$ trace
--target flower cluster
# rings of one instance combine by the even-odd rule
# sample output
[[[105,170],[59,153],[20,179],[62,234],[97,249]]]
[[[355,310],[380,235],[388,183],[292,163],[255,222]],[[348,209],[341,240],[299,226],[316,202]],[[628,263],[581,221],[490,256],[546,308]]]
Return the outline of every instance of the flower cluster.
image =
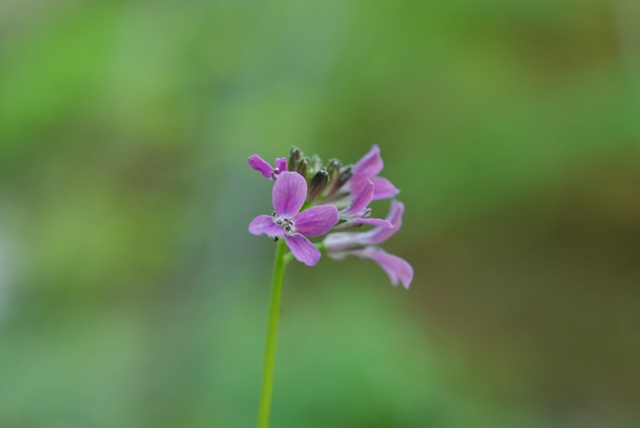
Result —
[[[249,165],[265,177],[274,181],[272,196],[274,211],[271,215],[260,215],[249,224],[249,231],[256,235],[265,234],[276,240],[283,238],[296,259],[310,266],[317,264],[321,255],[320,249],[325,249],[330,257],[339,260],[351,257],[369,258],[377,263],[387,273],[394,286],[400,282],[408,289],[413,277],[413,270],[410,264],[401,258],[387,253],[376,245],[388,239],[401,228],[404,205],[392,198],[390,211],[386,219],[371,218],[372,211],[368,206],[373,200],[390,199],[400,192],[389,180],[378,176],[383,167],[379,146],[374,145],[368,153],[353,165],[344,165],[336,159],[331,159],[325,166],[317,156],[307,157],[297,148],[292,148],[289,158],[276,158],[274,167],[257,155],[252,155],[248,160]],[[314,244],[306,237],[314,237],[326,234],[331,231],[320,244]],[[345,232],[366,225],[374,226],[369,230],[362,232]]]

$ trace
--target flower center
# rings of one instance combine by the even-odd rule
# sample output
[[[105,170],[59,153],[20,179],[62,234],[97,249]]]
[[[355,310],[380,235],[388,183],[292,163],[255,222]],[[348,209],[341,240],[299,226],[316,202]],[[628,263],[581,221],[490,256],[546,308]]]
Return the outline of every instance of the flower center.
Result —
[[[285,216],[277,216],[279,217],[274,217],[274,223],[278,226],[284,228],[287,234],[292,236],[296,233],[295,228],[295,226],[291,217]]]

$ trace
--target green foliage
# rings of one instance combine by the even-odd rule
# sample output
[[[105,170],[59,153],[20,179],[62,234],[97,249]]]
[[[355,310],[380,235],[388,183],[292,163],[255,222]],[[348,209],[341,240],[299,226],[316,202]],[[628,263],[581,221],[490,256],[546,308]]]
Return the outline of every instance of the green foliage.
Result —
[[[254,425],[257,409],[273,243],[247,234],[249,220],[270,206],[270,184],[245,165],[253,152],[271,160],[295,145],[326,158],[355,161],[374,143],[381,145],[386,176],[398,186],[407,209],[403,230],[390,240],[388,249],[406,258],[417,270],[410,292],[392,288],[381,270],[363,259],[341,263],[324,259],[314,270],[291,263],[286,274],[272,418],[273,427],[356,427],[637,426],[640,390],[638,323],[640,104],[636,7],[629,1],[547,1],[317,2],[190,1],[186,2],[57,2],[5,0],[0,16],[0,426],[185,427],[238,427]],[[388,207],[380,203],[373,208],[383,217]]]

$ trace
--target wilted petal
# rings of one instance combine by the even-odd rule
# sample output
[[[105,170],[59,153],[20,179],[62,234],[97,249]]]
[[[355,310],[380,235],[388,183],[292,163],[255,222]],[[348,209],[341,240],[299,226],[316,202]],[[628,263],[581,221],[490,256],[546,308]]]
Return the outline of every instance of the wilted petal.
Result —
[[[251,222],[249,226],[249,232],[256,235],[266,234],[271,237],[280,236],[284,234],[284,229],[276,225],[273,220],[273,216],[264,215],[260,215]]]
[[[271,178],[271,173],[273,169],[269,163],[264,160],[258,155],[254,154],[248,158],[248,163],[250,167],[262,173],[265,178]]]
[[[372,218],[355,217],[351,219],[350,218],[349,222],[359,224],[364,224],[371,225],[379,227],[388,228],[394,228],[395,226],[387,220]]]
[[[373,196],[373,200],[376,200],[392,198],[400,192],[389,180],[381,177],[376,177],[372,179],[374,186]]]
[[[411,265],[403,259],[397,256],[389,254],[377,247],[370,246],[365,248],[338,251],[336,252],[328,251],[329,257],[338,260],[343,260],[351,257],[368,258],[376,262],[388,275],[393,285],[397,285],[399,281],[402,282],[403,286],[408,289],[413,278],[413,269]]]
[[[287,159],[283,157],[281,158],[276,158],[275,163],[276,167],[279,171],[280,172],[287,171]]]
[[[351,248],[357,247],[359,244],[358,237],[361,233],[345,232],[340,232],[338,233],[332,233],[328,235],[324,238],[323,243],[329,254],[332,257],[339,252],[347,250]]]
[[[393,285],[397,285],[399,280],[402,283],[405,289],[408,289],[413,278],[413,269],[411,265],[403,259],[397,256],[390,254],[379,248],[375,247],[369,247],[361,252],[361,256],[369,258],[375,261],[388,275]]]
[[[343,214],[350,215],[356,215],[364,210],[370,203],[374,196],[374,184],[370,179],[366,179],[364,183],[360,185],[359,189],[353,189],[354,201],[352,205]]]
[[[312,243],[305,237],[301,234],[297,233],[294,235],[285,235],[285,240],[294,257],[299,261],[309,266],[313,266],[317,264],[321,256],[320,252],[313,243]]]
[[[273,205],[277,215],[293,216],[298,213],[306,198],[307,190],[306,180],[300,175],[294,172],[289,172],[285,171],[278,175],[278,178],[274,184],[272,196]]]
[[[380,154],[380,150],[377,145],[373,145],[369,152],[354,165],[352,179],[356,182],[366,178],[371,178],[377,175],[383,169],[383,162]]]
[[[339,220],[339,216],[337,208],[333,205],[322,205],[320,206],[312,207],[294,216],[293,221],[296,232],[300,233],[307,236],[318,236],[327,233]]]

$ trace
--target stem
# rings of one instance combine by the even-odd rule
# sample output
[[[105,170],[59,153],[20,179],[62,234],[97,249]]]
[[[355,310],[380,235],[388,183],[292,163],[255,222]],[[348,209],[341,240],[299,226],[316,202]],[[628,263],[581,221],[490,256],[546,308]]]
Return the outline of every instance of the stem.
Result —
[[[277,335],[283,279],[286,262],[285,255],[287,247],[284,239],[280,239],[277,245],[276,255],[274,265],[271,300],[264,362],[262,387],[261,392],[257,428],[268,428],[270,407],[271,403],[273,384]]]

